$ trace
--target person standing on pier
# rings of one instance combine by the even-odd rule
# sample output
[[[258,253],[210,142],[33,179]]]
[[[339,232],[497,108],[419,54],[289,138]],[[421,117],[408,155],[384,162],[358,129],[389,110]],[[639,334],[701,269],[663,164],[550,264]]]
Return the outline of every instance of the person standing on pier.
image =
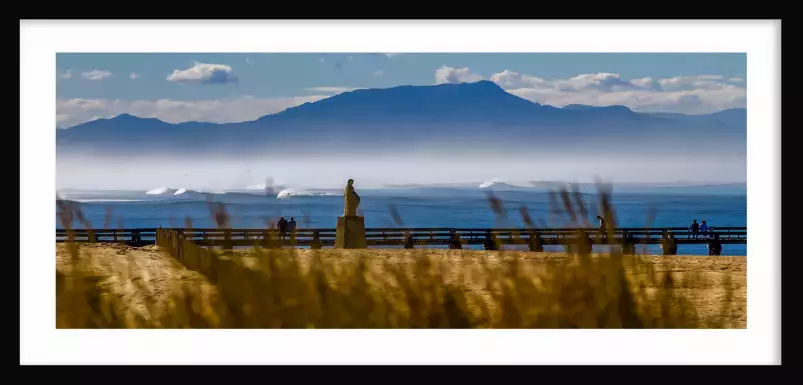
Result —
[[[700,229],[700,227],[696,220],[696,218],[690,226],[690,230],[693,238],[697,239]]]
[[[280,218],[277,224],[277,230],[279,231],[280,239],[283,239],[287,230],[288,222],[283,218],[285,217],[280,217]]]
[[[294,218],[295,217],[291,217],[289,222],[287,224],[287,230],[290,236],[291,240],[294,239],[294,235],[296,228],[296,222]]]
[[[703,236],[707,238],[708,236],[709,227],[708,226],[705,220],[703,220],[701,225],[700,227],[700,231]]]

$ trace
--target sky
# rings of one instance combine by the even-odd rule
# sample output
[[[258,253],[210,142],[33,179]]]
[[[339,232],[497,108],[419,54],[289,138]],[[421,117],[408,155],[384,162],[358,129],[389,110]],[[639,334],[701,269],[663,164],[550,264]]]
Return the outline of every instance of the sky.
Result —
[[[488,79],[512,94],[540,103],[560,107],[568,104],[623,105],[640,112],[711,113],[731,108],[746,108],[746,58],[745,54],[611,53],[509,53],[426,54],[404,53],[335,53],[108,54],[81,54],[57,54],[57,126],[64,129],[94,119],[111,117],[124,113],[171,122],[201,121],[221,123],[253,120],[307,102],[313,102],[354,89],[469,82]],[[162,160],[144,155],[129,159],[119,158],[98,159],[81,155],[59,156],[57,164],[57,188],[150,189],[158,187],[184,187],[194,189],[240,188],[261,183],[268,177],[281,184],[304,187],[340,186],[349,177],[359,178],[363,186],[402,183],[472,182],[496,179],[518,182],[565,179],[586,183],[599,176],[615,182],[736,182],[746,180],[744,155],[683,158],[651,155],[637,159],[569,153],[563,158],[541,154],[524,159],[470,155],[455,169],[453,152],[430,159],[417,155],[408,159],[389,154],[366,163],[363,158],[321,160],[316,158],[270,159],[266,157],[239,158],[206,154],[200,159],[185,159],[172,155]],[[383,169],[393,169],[392,177],[380,178],[376,172]],[[452,169],[447,178],[437,170]],[[138,171],[151,165],[147,174]]]
[[[57,55],[57,85],[56,118],[58,127],[67,128],[87,121],[127,113],[141,117],[153,117],[169,122],[203,121],[220,123],[252,120],[298,105],[323,99],[347,91],[362,88],[385,88],[403,85],[424,85],[492,80],[510,93],[539,103],[561,107],[568,104],[606,105],[624,105],[641,112],[712,113],[726,109],[746,107],[746,55],[722,53],[509,53],[423,54],[409,53],[231,53],[167,54],[163,53],[79,54],[62,53]]]

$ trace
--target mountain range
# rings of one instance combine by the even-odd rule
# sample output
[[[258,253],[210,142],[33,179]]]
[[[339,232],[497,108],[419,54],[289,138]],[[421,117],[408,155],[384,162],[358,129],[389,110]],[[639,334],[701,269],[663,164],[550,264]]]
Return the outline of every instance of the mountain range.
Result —
[[[657,151],[701,151],[744,155],[746,143],[746,109],[732,109],[705,115],[689,115],[669,113],[638,113],[624,106],[595,107],[584,105],[568,105],[562,108],[532,102],[509,93],[490,80],[472,83],[446,84],[427,86],[403,86],[381,89],[359,89],[295,107],[251,121],[221,124],[201,122],[169,123],[153,118],[142,118],[126,114],[106,119],[99,119],[57,131],[57,149],[60,154],[74,152],[85,154],[192,154],[212,152],[227,154],[261,154],[291,150],[295,153],[348,152],[401,152],[419,149],[436,149],[529,151],[536,150],[565,151],[588,148],[619,149],[642,147]]]

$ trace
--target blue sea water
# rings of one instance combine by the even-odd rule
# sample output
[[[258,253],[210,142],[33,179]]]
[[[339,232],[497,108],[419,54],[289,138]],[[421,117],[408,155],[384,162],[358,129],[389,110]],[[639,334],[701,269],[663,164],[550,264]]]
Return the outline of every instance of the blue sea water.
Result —
[[[343,200],[341,191],[298,191],[294,193],[230,192],[223,194],[207,194],[181,190],[177,196],[173,190],[158,194],[149,194],[139,191],[86,191],[62,193],[61,197],[78,203],[85,217],[94,228],[130,228],[185,227],[188,220],[193,227],[206,228],[216,227],[208,204],[210,199],[224,204],[234,228],[260,228],[273,227],[279,216],[296,218],[299,228],[335,228],[337,216],[342,215]],[[513,227],[524,227],[520,210],[523,206],[537,225],[544,227],[567,227],[572,225],[550,213],[550,196],[545,192],[528,190],[494,191],[494,195],[501,200],[505,218],[497,218],[490,206],[487,189],[469,188],[407,188],[395,189],[358,190],[361,197],[360,212],[365,218],[366,227],[458,227],[462,228]],[[694,218],[699,222],[706,220],[711,227],[735,227],[746,226],[746,194],[654,193],[613,193],[612,199],[618,227],[687,227]],[[582,200],[588,211],[588,221],[591,226],[596,226],[598,195],[582,194]],[[680,245],[677,253],[683,255],[707,255],[706,245]],[[723,245],[722,255],[746,255],[746,245]],[[660,253],[657,245],[645,251],[652,253]],[[399,224],[391,213],[393,207],[398,214]],[[76,223],[74,227],[83,227]]]

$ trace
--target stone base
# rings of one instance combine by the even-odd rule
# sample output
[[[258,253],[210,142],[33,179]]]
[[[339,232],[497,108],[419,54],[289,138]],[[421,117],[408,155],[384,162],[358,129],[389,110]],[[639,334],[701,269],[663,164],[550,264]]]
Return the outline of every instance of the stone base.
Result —
[[[356,216],[349,216],[347,217],[338,217],[336,231],[335,248],[350,249],[362,249],[367,247],[366,240],[366,235],[364,217]]]

